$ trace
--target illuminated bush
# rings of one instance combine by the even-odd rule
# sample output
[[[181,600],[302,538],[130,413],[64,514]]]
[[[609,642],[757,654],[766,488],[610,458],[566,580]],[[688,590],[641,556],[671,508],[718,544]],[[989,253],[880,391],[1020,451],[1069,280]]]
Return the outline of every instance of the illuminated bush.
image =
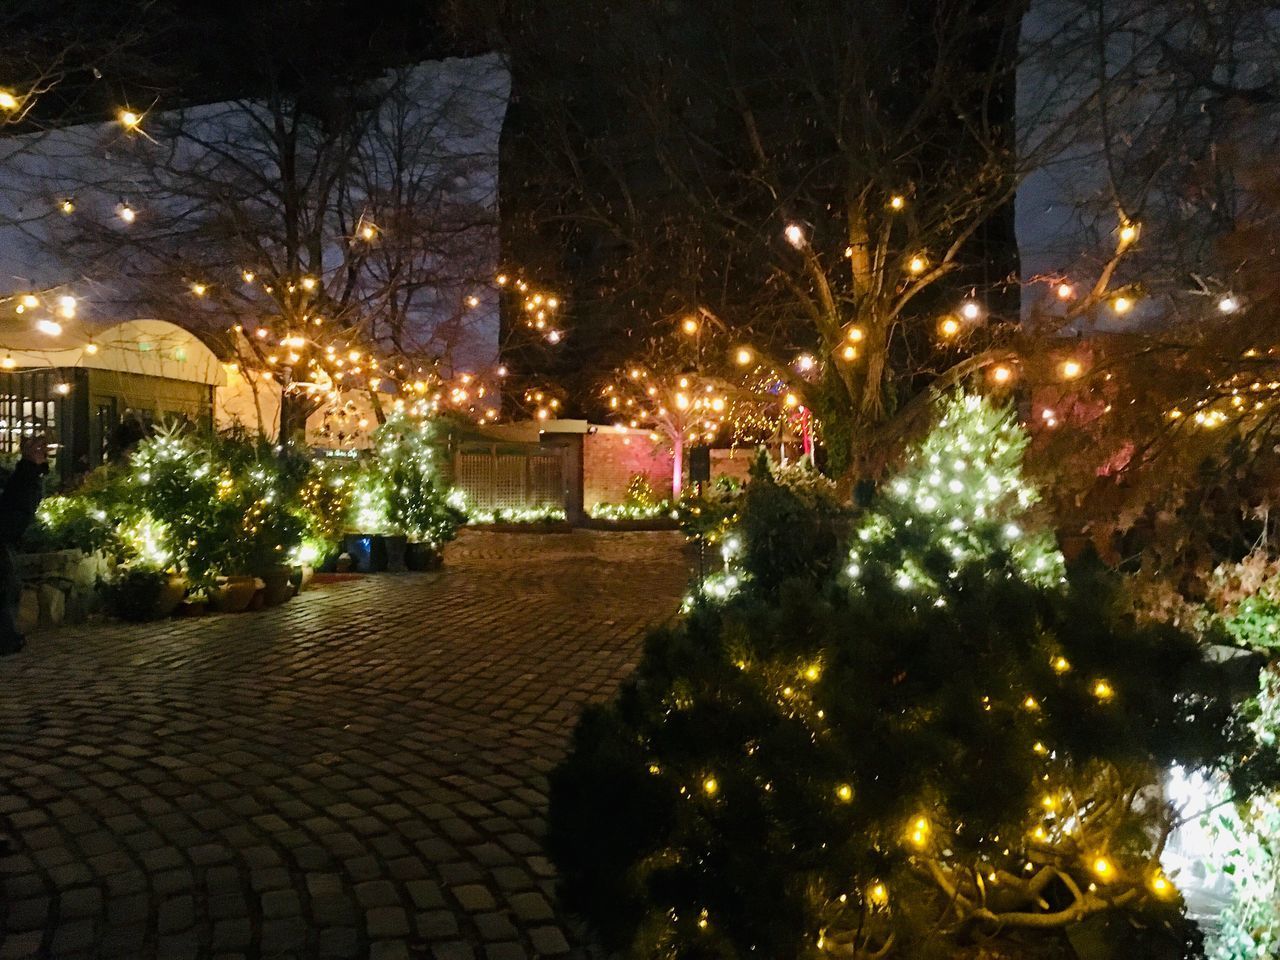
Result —
[[[1198,932],[1184,917],[1175,879],[1162,873],[1158,854],[1175,818],[1160,792],[1164,772],[1174,763],[1193,769],[1259,768],[1270,754],[1233,723],[1225,676],[1191,637],[1171,627],[1115,616],[1115,584],[1098,569],[1067,570],[1032,512],[1036,495],[1020,474],[1023,439],[1008,413],[967,398],[945,401],[937,430],[906,454],[905,465],[856,521],[850,550],[827,552],[802,492],[757,476],[740,511],[742,589],[722,602],[696,604],[685,622],[651,636],[639,668],[612,703],[586,712],[569,756],[552,777],[550,840],[567,904],[587,918],[609,946],[643,958],[977,957],[978,942],[993,956],[1051,956],[1070,927],[1091,926],[1123,956],[1180,957],[1200,950]]]

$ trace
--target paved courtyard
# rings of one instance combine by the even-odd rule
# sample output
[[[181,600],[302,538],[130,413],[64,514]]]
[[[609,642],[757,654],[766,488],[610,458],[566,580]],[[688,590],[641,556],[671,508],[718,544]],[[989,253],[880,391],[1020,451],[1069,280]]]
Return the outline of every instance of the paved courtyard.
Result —
[[[24,654],[0,659],[0,825],[20,839],[19,849],[0,859],[0,959],[21,958],[406,958],[498,960],[587,954],[580,938],[554,907],[552,869],[541,846],[546,800],[545,776],[562,754],[581,705],[607,696],[634,663],[645,628],[673,614],[686,577],[677,535],[668,533],[519,535],[466,532],[439,574],[382,575],[321,587],[269,612],[149,624],[76,627],[35,636]]]

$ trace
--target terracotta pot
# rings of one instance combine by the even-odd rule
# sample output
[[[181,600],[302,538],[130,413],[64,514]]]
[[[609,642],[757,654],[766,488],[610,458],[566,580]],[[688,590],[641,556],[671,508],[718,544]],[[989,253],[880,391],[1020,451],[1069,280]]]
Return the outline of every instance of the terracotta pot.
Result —
[[[158,619],[170,616],[175,612],[185,596],[187,588],[187,582],[185,578],[179,575],[171,575],[157,597],[156,601],[155,614]]]
[[[176,615],[181,618],[190,618],[203,616],[207,610],[207,601],[203,600],[184,600],[177,608]]]
[[[234,576],[219,579],[216,585],[209,593],[209,602],[212,610],[223,613],[238,613],[247,610],[263,583],[253,576]]]
[[[282,604],[293,596],[294,589],[290,579],[291,571],[289,567],[282,566],[269,569],[263,572],[261,578],[264,585],[263,594],[263,605],[269,607]]]

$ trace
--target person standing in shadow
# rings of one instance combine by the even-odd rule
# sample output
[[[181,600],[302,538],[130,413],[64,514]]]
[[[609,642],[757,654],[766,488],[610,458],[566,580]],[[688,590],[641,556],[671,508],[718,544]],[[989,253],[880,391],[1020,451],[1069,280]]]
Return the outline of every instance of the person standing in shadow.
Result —
[[[43,435],[25,437],[20,445],[21,459],[0,490],[0,655],[18,653],[25,645],[25,638],[18,628],[18,616],[21,593],[21,582],[18,570],[17,551],[42,499],[44,478],[48,471],[48,445]]]

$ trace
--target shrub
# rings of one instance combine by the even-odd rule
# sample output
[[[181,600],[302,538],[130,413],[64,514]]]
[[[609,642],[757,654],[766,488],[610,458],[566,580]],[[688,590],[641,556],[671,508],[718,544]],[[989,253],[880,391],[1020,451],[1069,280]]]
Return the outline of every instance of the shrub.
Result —
[[[1170,626],[1118,616],[1115,581],[1096,568],[1065,571],[1050,536],[1035,523],[1035,494],[1019,473],[1024,440],[1008,412],[965,397],[944,401],[937,430],[908,453],[904,469],[859,518],[847,560],[806,490],[754,476],[741,512],[743,587],[721,603],[697,602],[684,622],[650,637],[640,666],[612,703],[586,711],[569,755],[552,777],[549,844],[561,872],[565,904],[586,916],[609,946],[636,957],[695,958],[869,956],[917,958],[987,955],[1040,957],[1065,948],[1064,931],[1085,924],[1127,956],[1178,957],[1200,950],[1198,931],[1184,918],[1175,880],[1162,873],[1158,856],[1175,818],[1160,794],[1163,776],[1172,764],[1237,773],[1270,769],[1275,752],[1235,724],[1224,669],[1205,661],[1195,639]]]

